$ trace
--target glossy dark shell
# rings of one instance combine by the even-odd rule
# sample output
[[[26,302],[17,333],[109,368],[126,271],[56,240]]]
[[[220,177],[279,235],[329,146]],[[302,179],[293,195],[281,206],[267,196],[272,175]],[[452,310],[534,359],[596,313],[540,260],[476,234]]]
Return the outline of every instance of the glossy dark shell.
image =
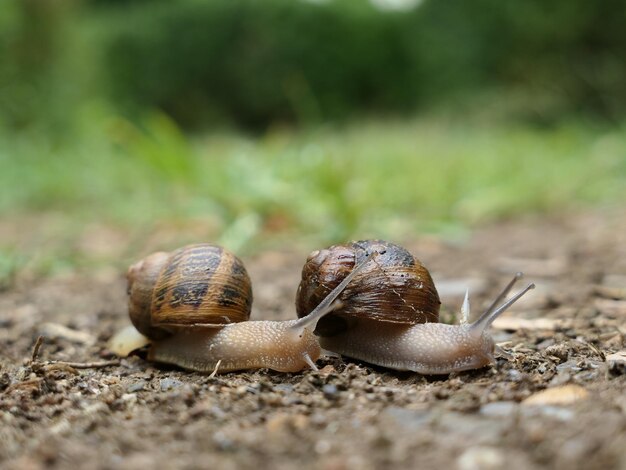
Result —
[[[333,335],[346,328],[349,319],[365,317],[384,322],[407,324],[414,324],[428,322],[438,322],[440,302],[438,294],[428,270],[404,248],[389,242],[378,240],[365,240],[342,245],[336,245],[310,254],[302,270],[302,278],[297,292],[296,305],[298,317],[304,317],[323,300],[329,292],[341,282],[354,266],[373,251],[380,253],[353,280],[338,298],[345,304],[340,310],[325,317],[318,323],[317,333],[323,336]]]
[[[132,323],[143,334],[155,340],[165,336],[172,330],[182,325],[202,324],[219,326],[224,324],[249,320],[252,301],[251,281],[243,264],[235,255],[221,247],[209,244],[198,244],[183,247],[170,253],[155,253],[130,267],[128,273],[129,312]]]

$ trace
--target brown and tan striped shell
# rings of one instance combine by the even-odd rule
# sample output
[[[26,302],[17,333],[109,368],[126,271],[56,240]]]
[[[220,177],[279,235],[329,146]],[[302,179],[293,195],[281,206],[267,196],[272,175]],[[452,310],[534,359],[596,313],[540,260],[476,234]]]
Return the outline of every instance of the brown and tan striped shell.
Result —
[[[248,274],[241,260],[224,248],[209,244],[197,244],[183,247],[170,253],[162,252],[153,253],[130,267],[127,274],[130,319],[139,332],[152,339],[161,339],[180,326],[198,324],[219,326],[230,323],[249,320],[252,301],[252,289]]]
[[[389,242],[378,240],[362,240],[315,251],[310,254],[302,270],[302,278],[297,292],[296,305],[298,317],[303,317],[309,312],[361,261],[374,251],[379,253],[371,264],[359,273],[338,298],[344,303],[341,309],[321,319],[315,332],[322,336],[331,336],[345,330],[348,326],[349,318],[367,318],[384,322],[407,324],[438,322],[440,302],[434,283],[427,269],[404,248]]]

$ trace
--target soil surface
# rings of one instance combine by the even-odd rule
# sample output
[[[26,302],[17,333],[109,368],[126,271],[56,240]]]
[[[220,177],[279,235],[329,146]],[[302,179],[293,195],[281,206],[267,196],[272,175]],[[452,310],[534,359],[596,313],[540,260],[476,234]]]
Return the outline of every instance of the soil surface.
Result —
[[[373,469],[377,468],[540,469],[626,469],[626,365],[618,354],[626,348],[626,212],[613,212],[549,218],[527,218],[490,226],[454,242],[427,237],[405,244],[431,271],[442,297],[442,319],[452,322],[467,285],[471,288],[473,313],[486,307],[515,271],[521,270],[538,286],[492,327],[493,336],[512,356],[493,367],[441,377],[426,377],[413,373],[389,371],[356,361],[333,358],[319,360],[320,372],[280,373],[263,370],[210,376],[149,363],[135,356],[106,367],[80,368],[81,363],[115,360],[106,349],[106,340],[127,323],[124,273],[97,273],[18,284],[0,294],[0,463],[3,468],[270,468]],[[294,314],[294,297],[306,252],[293,251],[267,252],[247,260],[255,292],[253,318],[291,318]],[[38,335],[45,337],[34,362],[32,356]]]

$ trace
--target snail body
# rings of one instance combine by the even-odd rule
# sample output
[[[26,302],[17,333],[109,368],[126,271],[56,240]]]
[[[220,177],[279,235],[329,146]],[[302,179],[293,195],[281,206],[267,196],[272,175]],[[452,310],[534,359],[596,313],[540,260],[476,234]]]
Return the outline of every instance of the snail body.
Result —
[[[145,337],[144,344],[149,343],[147,358],[153,361],[176,365],[186,369],[204,372],[264,368],[287,372],[295,372],[308,367],[316,369],[315,362],[322,352],[313,331],[319,319],[337,307],[333,302],[370,258],[357,267],[306,316],[298,320],[280,321],[248,321],[252,299],[249,277],[242,262],[230,252],[216,245],[200,244],[187,246],[170,253],[156,252],[130,267],[128,273],[129,315],[136,331],[125,329],[110,340],[110,348],[121,356],[142,343],[139,333]]]
[[[218,369],[221,373],[236,370],[266,368],[283,372],[296,372],[310,367],[315,369],[315,361],[321,356],[321,349],[317,338],[313,333],[311,328],[298,328],[294,319],[289,321],[250,321],[228,325],[221,328],[185,328],[176,334],[153,343],[148,353],[148,360],[163,363],[173,364],[186,369],[204,372],[210,372]]]
[[[408,290],[419,290],[421,295],[413,294],[416,304],[407,306],[407,310],[416,312],[415,321],[398,322],[397,297],[407,298],[406,294],[398,294],[397,259],[406,259],[406,249],[390,243],[370,240],[335,246],[311,253],[304,268],[297,301],[299,314],[307,308],[305,299],[311,296],[307,293],[314,291],[321,295],[341,281],[342,270],[334,268],[337,263],[348,269],[373,251],[383,250],[366,272],[361,272],[339,298],[345,306],[351,304],[350,296],[359,291],[359,283],[371,270],[378,270],[381,274],[376,286],[379,292],[388,296],[390,303],[380,302],[369,306],[367,300],[360,307],[344,312],[342,307],[323,320],[334,322],[325,330],[321,321],[316,331],[322,348],[349,357],[392,369],[413,371],[428,375],[435,375],[480,368],[495,362],[494,356],[497,349],[487,330],[493,320],[535,285],[530,285],[507,301],[503,303],[506,296],[521,275],[517,274],[487,311],[475,322],[469,324],[469,300],[467,294],[462,309],[463,318],[460,325],[450,325],[438,323],[438,295],[428,272],[417,260],[401,263],[401,267],[407,264],[417,267],[419,280],[407,284]],[[387,308],[391,310],[391,321],[385,320]],[[351,262],[345,250],[353,252]],[[385,264],[385,260],[391,260],[391,264]],[[400,279],[407,279],[404,274]]]

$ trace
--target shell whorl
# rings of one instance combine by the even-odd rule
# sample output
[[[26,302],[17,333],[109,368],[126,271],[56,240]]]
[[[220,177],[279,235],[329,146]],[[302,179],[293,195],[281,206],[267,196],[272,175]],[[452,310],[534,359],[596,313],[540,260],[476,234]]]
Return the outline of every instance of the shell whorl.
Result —
[[[128,271],[129,291],[129,310],[132,322],[140,332],[153,339],[159,339],[167,336],[168,332],[182,325],[202,324],[215,326],[248,320],[250,315],[252,300],[251,282],[243,263],[235,255],[219,246],[208,244],[187,245],[170,253],[156,253],[133,265]]]
[[[344,330],[351,318],[367,318],[384,322],[407,324],[414,324],[438,321],[440,301],[438,294],[428,270],[404,248],[386,241],[374,240],[365,240],[342,245],[336,245],[310,254],[302,270],[302,280],[299,286],[296,301],[296,307],[299,318],[304,316],[330,292],[350,271],[357,264],[374,251],[378,252],[375,261],[356,276],[339,298],[345,304],[340,310],[322,319],[319,323],[316,332],[322,336],[329,336]]]

